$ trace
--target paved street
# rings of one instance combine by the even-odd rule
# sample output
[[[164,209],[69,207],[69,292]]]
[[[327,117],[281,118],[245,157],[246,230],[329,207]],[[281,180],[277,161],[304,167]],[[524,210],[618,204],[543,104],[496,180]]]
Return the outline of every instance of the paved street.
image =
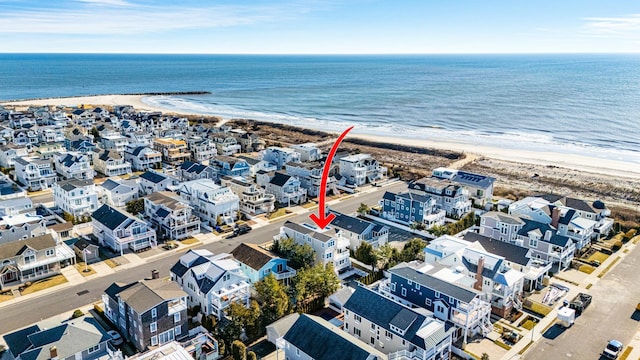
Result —
[[[640,246],[635,246],[630,253],[588,291],[593,297],[592,303],[572,327],[558,334],[556,327],[552,327],[527,353],[525,359],[532,360],[565,359],[600,359],[602,351],[608,340],[617,339],[627,346],[640,327],[640,322],[631,318],[640,299],[640,288],[637,284],[637,277],[640,272]]]
[[[16,329],[63,312],[69,311],[99,300],[104,289],[114,282],[129,283],[145,277],[150,277],[152,269],[157,269],[162,276],[168,276],[170,267],[178,260],[183,253],[179,253],[148,262],[133,269],[118,271],[113,274],[90,280],[81,284],[61,289],[52,293],[0,307],[0,334]],[[255,243],[259,244],[270,241],[278,232],[282,222],[280,221],[254,230],[248,234],[229,239],[221,240],[201,247],[214,253],[229,252],[241,242]],[[332,209],[345,213],[354,213],[361,202],[371,205],[376,204],[386,190],[398,191],[406,188],[406,184],[401,182],[377,190],[371,193],[361,194],[331,206]],[[296,222],[309,221],[308,214],[293,217],[288,219]]]
[[[54,201],[53,196],[53,192],[51,191],[45,191],[40,193],[39,193],[30,197],[34,205],[35,204],[48,204],[53,202]]]

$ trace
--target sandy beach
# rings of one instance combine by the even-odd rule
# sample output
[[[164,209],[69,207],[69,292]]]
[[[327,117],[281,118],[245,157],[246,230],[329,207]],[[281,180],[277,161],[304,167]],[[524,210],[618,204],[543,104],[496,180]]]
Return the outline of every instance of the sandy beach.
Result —
[[[482,146],[463,142],[449,141],[445,139],[433,140],[414,139],[403,137],[393,137],[376,135],[354,134],[352,136],[372,141],[388,143],[395,143],[428,148],[455,151],[471,155],[475,158],[484,157],[520,163],[549,166],[555,166],[593,173],[603,174],[620,177],[640,179],[640,167],[632,163],[619,160],[606,160],[573,154],[564,154],[553,152],[546,152],[523,150],[505,149],[497,147]],[[75,106],[84,105],[99,106],[130,105],[140,111],[158,111],[166,113],[176,113],[173,109],[150,106],[141,100],[149,95],[102,95],[100,96],[88,96],[30,100],[3,103],[3,105],[26,106],[36,105],[41,106],[50,105]],[[184,115],[200,115],[202,114],[180,112]],[[224,119],[224,123],[230,119]]]

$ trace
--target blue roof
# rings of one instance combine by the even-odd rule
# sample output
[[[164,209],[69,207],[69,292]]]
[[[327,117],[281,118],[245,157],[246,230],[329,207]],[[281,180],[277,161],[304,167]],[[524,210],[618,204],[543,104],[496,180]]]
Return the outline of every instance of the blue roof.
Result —
[[[159,183],[167,178],[167,177],[157,173],[149,171],[148,171],[139,176],[144,179],[145,179],[154,183]]]

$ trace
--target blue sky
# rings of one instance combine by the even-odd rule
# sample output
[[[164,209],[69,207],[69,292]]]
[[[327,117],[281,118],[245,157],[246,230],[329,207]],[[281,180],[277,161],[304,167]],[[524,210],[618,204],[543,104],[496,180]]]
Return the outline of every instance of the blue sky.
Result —
[[[546,53],[640,52],[640,1],[543,0],[527,1],[471,0],[233,0],[168,0],[164,1],[138,0],[0,0],[0,52],[183,53],[267,53],[324,54],[347,53]]]

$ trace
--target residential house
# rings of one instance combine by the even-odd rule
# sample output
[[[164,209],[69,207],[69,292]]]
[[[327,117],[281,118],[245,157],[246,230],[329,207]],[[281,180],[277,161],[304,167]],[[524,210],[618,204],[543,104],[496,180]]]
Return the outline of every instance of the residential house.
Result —
[[[396,193],[386,191],[380,203],[382,209],[381,216],[386,219],[395,222],[409,226],[413,224],[423,224],[427,230],[435,226],[440,226],[444,225],[446,215],[446,211],[438,206],[436,201],[433,197],[410,192]]]
[[[188,202],[194,209],[196,215],[199,216],[205,226],[207,225],[215,228],[220,220],[225,223],[231,223],[237,219],[239,207],[239,197],[226,187],[220,186],[210,179],[202,179],[200,180],[188,181],[181,184],[178,191],[181,197]]]
[[[189,161],[185,161],[178,169],[178,174],[179,178],[183,181],[195,180],[200,179],[206,179],[217,180],[217,171],[213,167]]]
[[[295,149],[272,146],[265,149],[262,154],[262,160],[267,162],[275,166],[278,170],[283,168],[286,163],[291,162],[300,162],[300,154],[294,150]]]
[[[96,148],[96,145],[88,138],[82,138],[78,139],[72,140],[65,139],[65,148],[70,151],[73,151],[88,154],[92,154]]]
[[[250,168],[246,161],[240,158],[229,156],[220,155],[213,159],[212,165],[217,171],[220,176],[240,176],[242,177],[249,176]]]
[[[114,251],[119,251],[122,256],[126,247],[134,252],[157,246],[156,233],[147,223],[128,213],[117,209],[105,204],[95,211],[92,215],[93,234],[98,240],[100,245],[108,247]]]
[[[452,342],[452,329],[442,321],[396,302],[366,287],[359,286],[344,306],[344,331],[363,341],[392,358],[418,359],[425,360],[442,360],[450,358]]]
[[[463,187],[447,179],[441,179],[433,178],[423,178],[409,184],[409,191],[415,194],[427,196],[435,200],[437,206],[441,209],[445,210],[448,216],[461,217],[471,210],[471,202],[469,199],[469,191]]]
[[[96,171],[109,177],[114,176],[120,176],[132,173],[132,168],[130,163],[125,161],[125,159],[118,152],[111,150],[100,150],[96,149],[92,154],[93,165]]]
[[[193,160],[200,163],[206,165],[210,165],[211,161],[217,154],[217,150],[216,145],[212,140],[207,138],[203,138],[199,136],[195,136],[189,138],[187,142],[189,149],[193,155],[192,156]]]
[[[90,315],[86,315],[79,318],[64,321],[60,324],[59,319],[46,320],[34,325],[3,335],[4,341],[8,345],[7,359],[16,360],[38,360],[61,359],[89,360],[104,359],[123,360],[122,354],[111,345],[111,337],[95,318]]]
[[[14,133],[13,144],[17,146],[26,146],[38,144],[40,140],[38,135],[36,131],[31,129],[21,129],[19,130],[15,130]]]
[[[291,324],[289,330],[281,337],[276,340],[276,347],[283,350],[285,359],[294,360],[331,360],[335,359],[362,360],[386,360],[387,356],[370,345],[358,340],[354,339],[336,326],[321,318],[311,315],[303,314],[295,318],[295,322]]]
[[[215,255],[207,250],[200,249],[198,250],[189,250],[170,270],[171,279],[179,284],[188,295],[188,306],[194,306],[199,305],[203,314],[208,315],[213,315],[220,319],[225,316],[224,311],[231,303],[238,302],[248,307],[251,294],[251,286],[248,278],[242,271],[239,264],[228,254],[223,253]]]
[[[126,149],[129,144],[129,139],[117,132],[110,132],[105,134],[101,134],[100,141],[103,149],[107,150],[111,150],[122,154]]]
[[[28,152],[26,147],[22,146],[17,146],[13,144],[9,144],[0,146],[0,166],[4,168],[11,168],[15,166],[15,159],[19,157],[24,157],[28,156]]]
[[[90,119],[95,120],[94,114],[91,112],[87,110],[83,109],[76,109],[72,111],[71,115],[71,119],[75,121],[75,122],[79,122]]]
[[[64,143],[62,142],[49,143],[41,142],[35,146],[31,146],[32,152],[38,157],[42,159],[50,159],[57,153],[66,152],[66,148],[64,147]]]
[[[144,211],[145,217],[151,221],[164,237],[174,240],[181,240],[192,236],[200,232],[200,219],[193,215],[193,209],[176,194],[164,191],[162,192],[156,192],[149,195],[144,198]]]
[[[448,179],[455,183],[464,187],[468,190],[470,199],[477,205],[482,206],[491,202],[493,195],[493,191],[495,178],[488,176],[455,169],[443,168],[437,168],[432,171],[432,176],[441,179]]]
[[[73,244],[73,249],[76,255],[76,258],[81,260],[87,264],[90,264],[96,262],[101,261],[99,250],[98,246],[89,242],[80,236]]]
[[[154,278],[150,280],[143,280],[128,284],[114,283],[107,288],[102,296],[105,316],[113,323],[126,340],[132,343],[138,351],[144,351],[152,347],[159,346],[177,339],[185,338],[188,334],[187,295],[176,282],[165,279]]]
[[[153,148],[162,154],[162,158],[164,162],[171,165],[178,166],[183,162],[190,159],[192,155],[187,146],[187,143],[183,140],[174,139],[170,138],[155,138],[153,141]]]
[[[130,163],[134,171],[143,171],[161,168],[162,164],[162,154],[146,146],[136,145],[138,146],[129,146],[125,149],[124,154],[125,161]]]
[[[300,154],[299,161],[304,162],[313,162],[318,161],[322,159],[322,154],[320,150],[315,143],[305,143],[301,144],[298,144],[290,146],[294,151]]]
[[[132,148],[143,146],[141,147],[146,147],[153,148],[153,141],[154,135],[148,132],[139,131],[137,132],[130,132],[125,135],[129,140],[129,147],[134,147]]]
[[[230,156],[241,151],[241,146],[233,136],[224,134],[219,134],[218,136],[214,137],[214,141],[216,146],[217,154],[220,156]]]
[[[462,339],[463,344],[467,343],[469,338],[477,335],[485,336],[493,330],[493,326],[490,320],[491,312],[491,306],[484,298],[482,293],[474,289],[459,285],[453,282],[438,278],[406,263],[402,263],[388,270],[389,278],[383,281],[379,289],[381,293],[396,301],[412,306],[420,307],[432,312],[434,317],[443,321],[452,322],[456,328],[453,335],[453,339]]]
[[[123,180],[117,177],[113,177],[106,180],[96,188],[101,203],[116,207],[125,207],[127,202],[137,199],[139,196],[139,187],[135,180]]]
[[[259,188],[256,184],[248,182],[242,178],[238,177],[229,177],[225,176],[221,178],[221,185],[228,188],[239,197],[239,201],[240,211],[247,216],[251,217],[266,213],[270,213],[274,210],[275,202],[275,196],[271,194],[267,194],[263,189]]]
[[[379,164],[377,160],[373,159],[370,154],[356,154],[354,155],[347,156],[340,158],[339,164],[340,168],[339,172],[346,180],[346,184],[354,186],[361,186],[367,183],[375,183],[385,179],[387,176],[387,168]]]
[[[480,228],[479,233],[487,237],[517,245],[531,250],[533,257],[553,264],[555,271],[564,270],[569,268],[576,252],[576,245],[566,236],[561,235],[560,232],[548,224],[499,212],[488,212],[481,215]]]
[[[55,126],[47,126],[43,127],[40,127],[37,129],[40,142],[49,143],[61,143],[65,141],[64,132],[63,127]]]
[[[81,153],[55,153],[53,156],[53,161],[55,168],[57,174],[63,179],[92,180],[95,176],[95,172],[91,165],[91,160],[89,155]]]
[[[315,226],[306,223],[300,224],[294,223],[290,221],[286,221],[280,229],[280,233],[274,237],[274,240],[279,240],[285,238],[290,238],[300,245],[309,244],[313,249],[316,256],[315,262],[325,265],[331,263],[338,274],[342,276],[345,272],[351,268],[351,263],[349,255],[349,240],[342,237],[339,229],[337,232],[329,226],[324,229],[320,229]]]
[[[0,174],[0,200],[4,200],[18,198],[27,196],[27,192],[7,176],[3,174]]]
[[[330,223],[336,230],[340,230],[342,237],[348,239],[350,243],[350,249],[355,251],[363,242],[369,243],[374,249],[387,243],[389,232],[389,227],[383,225],[377,224],[355,217],[339,213],[334,213],[337,217]]]
[[[207,331],[199,334],[192,338],[181,342],[172,341],[152,349],[143,353],[139,353],[127,358],[130,360],[175,360],[179,359],[186,360],[215,360],[220,359],[218,343]]]
[[[42,190],[50,188],[56,182],[56,174],[53,170],[50,162],[45,160],[30,158],[15,158],[15,172],[16,180],[23,185],[28,187],[32,191]]]
[[[94,184],[93,179],[87,180],[82,180],[72,179],[60,181],[54,184],[53,191],[54,201],[56,206],[75,217],[79,217],[89,215],[95,211],[98,207],[98,195]]]
[[[19,197],[0,200],[0,216],[8,216],[17,215],[25,213],[30,213],[35,215],[35,210],[31,198],[24,196],[23,197]]]
[[[255,133],[240,132],[242,133],[232,133],[232,135],[236,140],[237,144],[241,146],[240,152],[250,153],[251,152],[257,152],[262,151],[265,147],[265,142],[259,138],[259,136]]]
[[[277,170],[276,169],[275,165],[270,164],[267,162],[250,156],[242,155],[238,155],[237,158],[245,161],[249,167],[249,177],[255,177],[259,171],[263,171],[268,172]]]
[[[36,127],[36,119],[30,116],[26,116],[23,114],[16,114],[18,113],[14,114],[19,116],[12,116],[9,122],[9,126],[14,129],[30,129]]]
[[[323,169],[323,163],[316,161],[317,162],[293,163],[289,163],[285,164],[285,170],[286,174],[297,177],[300,181],[300,186],[307,190],[307,194],[310,198],[319,196],[322,179]],[[327,179],[326,192],[333,192],[334,194],[338,194],[337,183],[336,179],[334,175],[338,171],[330,171]]]
[[[265,190],[267,194],[271,194],[275,196],[276,201],[278,201],[281,206],[291,206],[292,204],[297,205],[307,202],[307,190],[301,187],[300,180],[293,176],[279,172],[275,172],[273,176],[266,185]]]
[[[139,189],[141,194],[146,195],[159,191],[172,190],[181,183],[175,178],[166,174],[157,172],[158,171],[150,170],[140,175],[139,180]]]
[[[42,235],[4,243],[0,243],[0,289],[5,290],[10,287],[22,284],[28,281],[33,281],[55,275],[60,273],[61,264],[70,264],[75,262],[75,253],[65,243],[56,241],[50,233]]]
[[[30,212],[25,212],[17,215],[8,215],[0,217],[0,244],[11,242],[21,239],[25,239],[40,236],[46,234],[46,220],[43,216],[34,214]]]
[[[255,244],[240,243],[231,253],[236,261],[240,264],[240,268],[252,284],[262,280],[272,273],[277,280],[283,280],[286,282],[296,275],[296,271],[287,265],[287,260],[279,257]]]

